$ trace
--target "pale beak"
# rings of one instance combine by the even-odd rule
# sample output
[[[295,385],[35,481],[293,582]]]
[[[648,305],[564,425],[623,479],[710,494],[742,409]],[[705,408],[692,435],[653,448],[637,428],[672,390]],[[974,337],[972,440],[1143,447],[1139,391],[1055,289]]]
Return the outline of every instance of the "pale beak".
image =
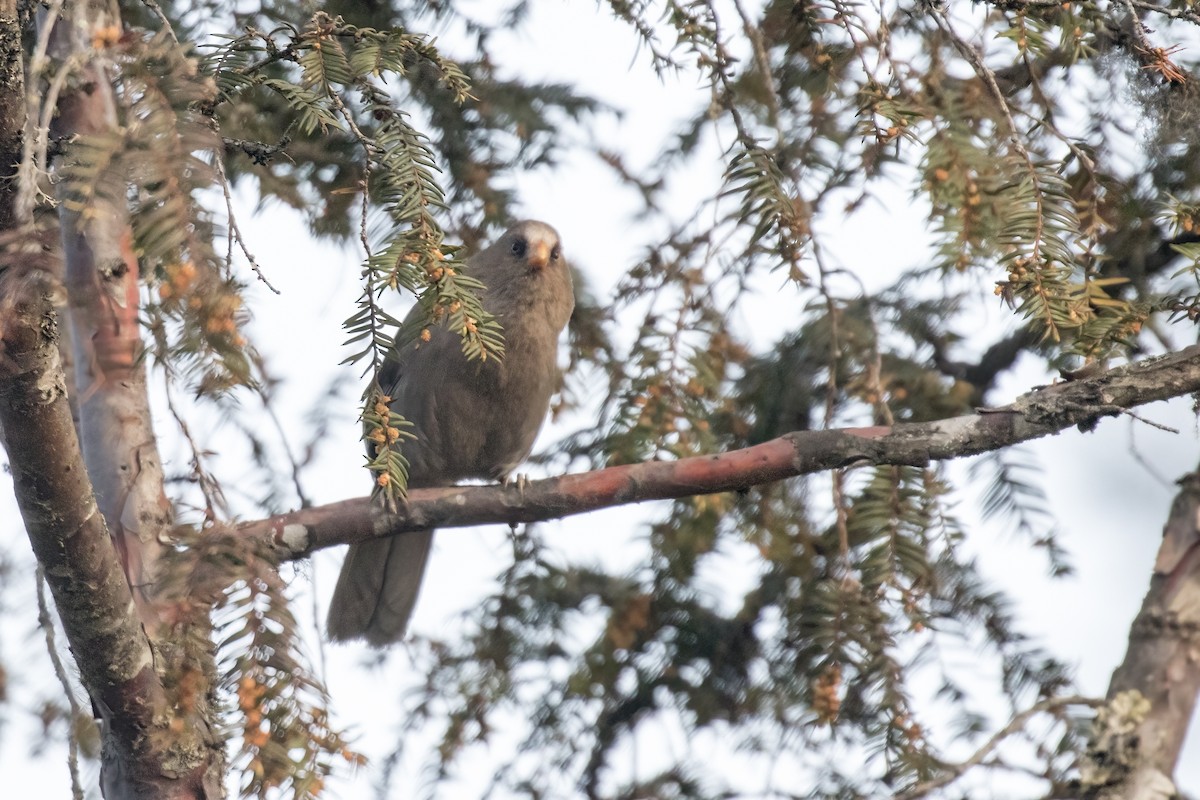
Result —
[[[536,270],[541,270],[545,268],[550,260],[551,246],[546,242],[541,241],[531,244],[530,252],[527,259],[527,263]]]

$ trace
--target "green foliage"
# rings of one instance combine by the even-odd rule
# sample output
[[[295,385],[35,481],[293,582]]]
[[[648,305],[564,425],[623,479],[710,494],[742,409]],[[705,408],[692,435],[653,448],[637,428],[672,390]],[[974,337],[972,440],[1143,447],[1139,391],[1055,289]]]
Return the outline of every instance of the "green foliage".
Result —
[[[227,95],[218,112],[225,131],[235,130],[249,149],[239,147],[250,159],[231,158],[228,174],[235,180],[252,174],[262,195],[282,200],[310,217],[316,235],[347,237],[359,232],[361,219],[354,200],[362,186],[362,158],[354,138],[336,125],[307,136],[295,127],[278,126],[281,116],[299,113],[318,117],[332,109],[328,104],[301,102],[297,109],[281,94],[250,90],[264,79],[280,81],[289,93],[305,92],[290,65],[300,63],[306,77],[333,87],[362,86],[364,77],[372,87],[386,86],[393,108],[403,109],[428,138],[449,202],[438,211],[439,223],[474,248],[490,226],[510,222],[514,197],[504,179],[509,171],[553,163],[562,146],[556,139],[561,119],[580,120],[599,108],[599,104],[562,84],[525,82],[501,76],[486,32],[452,5],[415,6],[351,3],[326,3],[325,33],[296,31],[296,23],[312,11],[301,3],[280,2],[259,9],[246,36],[235,37],[215,56],[225,65],[217,79]],[[408,31],[427,29],[432,21],[426,12],[437,14],[441,25],[459,24],[475,37],[475,48],[456,60],[446,59],[428,38]],[[332,36],[324,50],[307,46],[312,35]],[[355,122],[369,133],[375,120],[360,116]],[[355,109],[352,92],[343,95],[349,109]]]
[[[1053,518],[1047,506],[1041,471],[1037,465],[1015,448],[1009,451],[993,453],[982,456],[972,465],[971,474],[972,479],[989,479],[982,500],[983,519],[1011,523],[1021,535],[1029,538],[1030,543],[1045,550],[1054,576],[1068,575],[1073,571],[1065,559],[1066,555],[1057,541]]]
[[[477,295],[482,285],[467,274],[454,249],[443,244],[444,233],[437,217],[447,206],[437,176],[436,156],[426,137],[416,129],[385,88],[390,78],[404,78],[425,68],[434,70],[456,104],[470,96],[467,77],[421,36],[357,27],[318,11],[305,28],[282,40],[254,29],[230,42],[210,58],[221,95],[210,113],[258,91],[279,96],[292,118],[286,129],[306,138],[346,138],[357,153],[357,182],[339,190],[359,197],[359,240],[366,254],[358,309],[344,324],[355,349],[346,362],[365,362],[372,378],[364,397],[363,422],[370,446],[367,468],[377,474],[376,491],[393,505],[404,497],[408,468],[398,447],[403,421],[375,411],[381,394],[377,375],[395,342],[396,320],[383,310],[379,298],[387,291],[402,288],[418,294],[425,316],[414,329],[400,332],[410,340],[429,324],[443,321],[462,336],[464,354],[477,359],[504,355],[500,324],[482,309]],[[297,69],[274,78],[272,66],[293,62]]]
[[[796,429],[943,419],[989,404],[996,382],[1025,354],[1060,364],[1095,361],[1151,346],[1144,329],[1158,309],[1198,319],[1195,265],[1170,276],[1179,255],[1194,261],[1195,137],[1172,120],[1184,100],[1172,68],[1191,74],[1174,52],[1113,37],[1114,17],[1093,5],[986,4],[964,9],[765,3],[759,16],[706,3],[609,2],[611,12],[630,25],[654,71],[696,74],[711,87],[712,99],[663,148],[653,167],[634,173],[617,150],[600,154],[669,234],[645,247],[606,305],[581,303],[572,363],[607,389],[598,400],[569,381],[567,397],[599,418],[571,435],[546,459],[598,465],[683,457],[758,443]],[[966,534],[953,509],[968,496],[939,471],[890,467],[673,504],[643,537],[651,559],[630,575],[563,563],[534,534],[515,540],[513,562],[463,641],[431,641],[420,654],[428,675],[407,722],[439,731],[434,774],[447,779],[516,716],[531,719],[520,754],[495,780],[521,796],[736,796],[746,785],[686,754],[629,782],[618,755],[662,726],[718,737],[743,753],[810,767],[809,797],[888,797],[954,778],[945,733],[930,726],[944,711],[962,738],[978,743],[998,726],[977,708],[977,678],[937,667],[963,651],[995,667],[997,688],[1014,710],[1068,692],[1071,670],[1022,635],[1005,596],[986,584],[960,544]],[[821,232],[869,202],[894,202],[886,188],[900,180],[928,215],[931,249],[898,254],[899,263],[841,265],[828,255]],[[1015,453],[978,461],[981,509],[989,520],[1012,525],[1047,555],[1054,576],[1070,572],[1042,493],[1050,479]],[[1034,760],[1054,787],[1071,781],[1083,748],[1078,717],[1060,709],[1047,712],[1053,731]],[[663,192],[675,175],[712,156],[712,138],[719,142],[725,185],[685,210]],[[737,323],[756,291],[777,291],[783,275],[798,287],[793,309],[754,323],[771,331],[772,345],[753,347]],[[755,570],[738,603],[717,603],[704,576],[748,545]],[[993,333],[978,326],[981,299],[991,289],[1012,313],[1012,323]],[[895,272],[916,264],[886,288],[869,290],[875,267]],[[913,690],[932,675],[939,680],[936,700]],[[1133,124],[1149,125],[1142,150],[1130,135]],[[1130,123],[1135,94],[1149,115]],[[1128,86],[1118,100],[1096,84]]]
[[[572,367],[563,409],[586,420],[543,458],[554,465],[666,461],[761,443],[795,430],[945,419],[993,402],[996,383],[1024,356],[1059,367],[1168,346],[1179,322],[1200,320],[1200,160],[1195,88],[1193,11],[1084,3],[882,4],[612,0],[601,8],[631,27],[646,71],[695,77],[710,94],[644,169],[631,170],[616,143],[597,143],[598,154],[635,193],[648,229],[665,232],[626,267],[610,299],[581,295],[572,324]],[[526,736],[493,783],[523,797],[725,797],[749,791],[734,772],[686,753],[633,775],[620,759],[658,724],[722,742],[755,765],[783,763],[805,774],[804,783],[766,790],[806,797],[889,797],[955,778],[954,736],[976,747],[1003,725],[982,712],[980,680],[944,666],[965,652],[1014,711],[1067,694],[1070,670],[1024,637],[1005,596],[986,584],[966,550],[956,505],[977,498],[936,468],[884,467],[674,502],[637,536],[648,557],[627,575],[565,562],[534,532],[513,538],[513,558],[459,640],[417,642],[424,682],[401,715],[408,733],[436,730],[432,779],[443,780],[518,719]],[[378,493],[400,503],[408,469],[395,446],[410,433],[377,380],[390,351],[447,324],[472,358],[503,358],[502,328],[478,306],[479,285],[458,257],[513,214],[513,176],[560,158],[601,105],[565,84],[513,79],[491,50],[494,29],[461,3],[335,3],[310,18],[307,4],[278,1],[253,10],[200,61],[165,35],[132,34],[102,45],[117,68],[121,128],[63,144],[61,196],[83,215],[105,204],[127,206],[154,299],[145,309],[155,359],[213,393],[249,379],[253,355],[239,337],[240,289],[213,241],[238,241],[199,200],[205,186],[241,182],[305,212],[314,235],[356,239],[363,252],[359,303],[345,323],[352,360],[368,374],[361,415]],[[246,793],[314,793],[344,746],[298,653],[281,583],[264,556],[209,537],[186,548],[170,575],[184,596],[224,603],[217,621],[228,650],[221,672]],[[1017,453],[981,458],[971,473],[984,517],[1011,525],[1048,554],[1053,574],[1068,572],[1043,495],[1051,479]],[[927,217],[929,248],[899,241],[890,264],[841,264],[824,231],[862,224],[861,207],[914,203]],[[1082,750],[1078,721],[1062,709],[1047,714],[1052,732],[1019,768],[1067,786]],[[714,162],[723,184],[711,198],[667,195],[679,174]],[[401,330],[382,302],[394,290],[415,294],[422,315]],[[420,32],[443,26],[477,46],[458,61]],[[711,581],[734,558],[747,567],[744,585],[718,596]],[[1008,320],[992,332],[978,323],[994,292]],[[755,297],[783,291],[789,299],[762,315]],[[517,25],[529,4],[516,2],[504,21]],[[188,657],[202,665],[207,630]]]
[[[221,736],[239,742],[232,762],[240,772],[242,797],[315,798],[323,793],[324,781],[337,763],[362,761],[332,724],[328,695],[306,662],[285,581],[269,552],[234,532],[213,525],[197,533],[184,533],[164,562],[159,579],[158,601],[177,610],[177,627],[188,634],[180,638],[181,650],[163,669],[179,725],[204,725],[211,714],[210,672],[217,673],[215,699],[224,726]]]
[[[426,685],[411,697],[404,717],[408,731],[432,725],[440,732],[435,774],[446,778],[478,745],[492,742],[501,728],[511,737],[512,714],[529,722],[520,735],[520,756],[496,776],[496,784],[522,795],[628,796],[607,790],[624,742],[679,722],[692,738],[711,734],[737,747],[743,758],[797,759],[835,739],[863,759],[853,796],[874,796],[936,775],[941,758],[910,695],[909,674],[960,649],[974,650],[981,644],[1003,662],[1006,687],[1016,704],[1058,690],[1068,683],[1064,667],[1022,642],[1003,598],[988,591],[955,550],[964,534],[943,502],[948,489],[934,472],[888,466],[863,477],[837,523],[816,531],[803,523],[804,498],[792,487],[768,487],[731,502],[719,497],[676,502],[668,519],[650,530],[651,560],[637,575],[613,576],[593,568],[560,566],[539,535],[530,532],[513,540],[513,560],[462,642],[427,642],[418,659],[427,667]],[[706,566],[724,557],[717,542],[740,530],[762,559],[751,584],[731,610],[719,609],[698,581]],[[649,796],[667,775],[686,776],[684,797],[726,797],[732,781],[686,756],[667,769],[624,786],[630,796]],[[970,695],[948,673],[941,692],[960,709]]]

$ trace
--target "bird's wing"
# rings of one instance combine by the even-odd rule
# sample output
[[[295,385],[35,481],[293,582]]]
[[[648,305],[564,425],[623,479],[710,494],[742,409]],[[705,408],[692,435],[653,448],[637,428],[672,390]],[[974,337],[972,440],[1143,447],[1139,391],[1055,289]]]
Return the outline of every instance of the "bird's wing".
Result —
[[[401,383],[405,376],[412,371],[412,362],[417,358],[418,348],[415,341],[408,341],[401,339],[420,318],[422,313],[419,304],[414,304],[405,317],[396,331],[397,341],[388,353],[380,370],[379,379],[381,390],[387,395],[395,399],[401,394]]]

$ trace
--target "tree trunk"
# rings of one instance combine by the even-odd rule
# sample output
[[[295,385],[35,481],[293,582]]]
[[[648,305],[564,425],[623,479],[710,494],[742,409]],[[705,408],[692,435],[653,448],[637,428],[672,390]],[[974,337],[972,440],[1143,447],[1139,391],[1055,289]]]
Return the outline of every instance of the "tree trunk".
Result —
[[[9,187],[0,191],[0,232],[11,231],[17,227],[16,194],[15,190],[16,166],[21,162],[25,109],[22,45],[22,33],[16,0],[0,0],[0,86],[5,87],[0,93],[0,186]]]
[[[9,268],[0,270],[0,306],[6,310],[0,336],[0,428],[5,428],[18,499],[35,554],[43,567],[75,659],[103,730],[101,788],[106,798],[223,798],[224,752],[211,724],[211,652],[186,651],[177,641],[208,642],[207,620],[162,613],[154,598],[156,566],[173,523],[151,422],[138,317],[139,282],[127,212],[119,200],[91,202],[85,215],[63,202],[59,215],[78,402],[78,421],[73,420],[58,350],[59,326],[51,298],[60,293],[46,265],[10,256],[21,244],[11,227]],[[62,69],[73,69],[55,115],[53,135],[65,141],[114,130],[118,122],[113,87],[97,62],[80,64],[80,54],[91,52],[99,31],[118,29],[106,3],[77,3],[66,6],[69,18],[42,20],[53,27],[51,48]],[[20,153],[24,95],[17,82],[0,101],[0,151]],[[15,226],[19,215],[14,181],[0,191],[0,218]],[[20,30],[12,4],[0,8],[1,50],[10,36],[20,45]],[[185,688],[180,675],[202,676]]]

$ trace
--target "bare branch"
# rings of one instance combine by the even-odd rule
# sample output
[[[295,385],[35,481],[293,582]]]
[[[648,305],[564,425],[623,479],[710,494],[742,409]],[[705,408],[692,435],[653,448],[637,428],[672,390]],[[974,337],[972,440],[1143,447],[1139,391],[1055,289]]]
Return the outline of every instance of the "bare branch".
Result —
[[[896,800],[913,800],[927,795],[955,781],[975,767],[983,765],[1005,739],[1023,730],[1030,720],[1041,714],[1059,715],[1067,706],[1080,706],[1097,707],[1104,704],[1099,699],[1081,696],[1063,696],[1043,699],[1024,711],[1017,714],[1001,729],[991,736],[972,756],[960,763],[949,766],[946,772],[936,778],[919,784],[912,789],[898,796]]]
[[[1074,425],[1090,431],[1101,417],[1117,415],[1132,407],[1200,391],[1200,349],[1199,345],[1174,353],[1118,367],[1098,375],[1034,390],[1007,406],[934,422],[836,430],[794,432],[754,447],[676,461],[627,465],[532,482],[520,490],[513,487],[485,486],[412,489],[406,507],[393,514],[363,497],[242,524],[240,534],[268,539],[284,559],[300,558],[318,549],[427,528],[457,527],[490,523],[525,523],[570,516],[618,505],[739,490],[788,478],[833,469],[869,464],[919,465],[987,452],[1062,431]]]
[[[68,747],[68,768],[71,784],[72,800],[85,800],[79,773],[79,738],[76,728],[77,722],[83,713],[68,676],[67,670],[57,647],[54,625],[46,598],[45,588],[46,584],[44,568],[39,564],[37,568],[36,581],[36,594],[38,610],[38,624],[43,630],[46,646],[54,671],[68,703],[70,717],[66,735]]]

